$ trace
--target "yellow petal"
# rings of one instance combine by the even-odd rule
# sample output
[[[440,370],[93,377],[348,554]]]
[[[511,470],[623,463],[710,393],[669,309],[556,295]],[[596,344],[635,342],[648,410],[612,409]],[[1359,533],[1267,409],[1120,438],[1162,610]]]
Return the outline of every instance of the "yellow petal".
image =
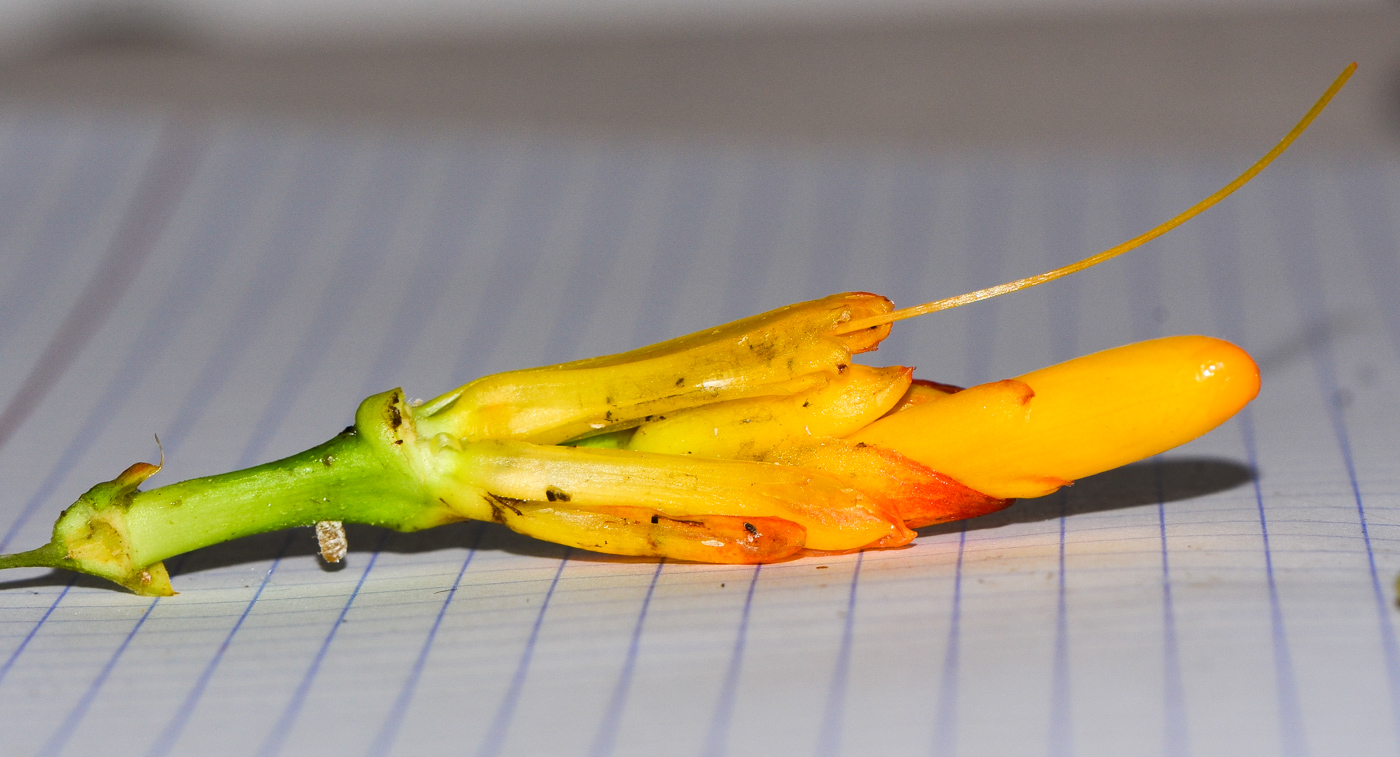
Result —
[[[886,413],[906,393],[911,381],[911,370],[903,367],[875,368],[859,365],[848,365],[824,385],[791,396],[737,400],[670,413],[664,419],[642,424],[626,445],[626,449],[728,459],[762,459],[766,453],[781,445],[817,437],[840,437],[858,430]]]
[[[1223,423],[1258,394],[1259,368],[1245,352],[1226,341],[1200,336],[1180,336],[1147,341],[1092,354],[1008,380],[974,387],[933,402],[911,406],[878,420],[847,439],[892,449],[993,498],[1042,497],[1073,480],[1134,462],[1190,441]]]
[[[805,547],[827,550],[857,549],[878,542],[891,545],[909,542],[915,534],[905,528],[899,514],[826,473],[794,466],[606,449],[591,449],[490,440],[463,444],[460,452],[444,447],[436,456],[440,466],[432,493],[466,518],[493,519],[490,503],[501,500],[546,503],[562,508],[640,507],[670,518],[697,516],[773,517],[796,523],[806,530]]]
[[[794,555],[804,547],[805,531],[800,525],[779,518],[696,515],[672,518],[646,508],[626,507],[571,508],[547,503],[498,501],[493,508],[494,519],[522,534],[591,551],[622,555],[664,557],[671,559],[712,563],[747,564],[778,561]]]
[[[867,293],[848,293],[792,305],[718,327],[625,353],[564,364],[483,377],[426,403],[416,413],[420,432],[426,439],[443,432],[467,440],[512,438],[551,445],[599,432],[634,426],[645,418],[695,406],[747,397],[786,396],[820,384],[856,353],[873,350],[889,331],[889,326],[876,326],[849,333],[836,333],[841,324],[891,311],[888,299]]]

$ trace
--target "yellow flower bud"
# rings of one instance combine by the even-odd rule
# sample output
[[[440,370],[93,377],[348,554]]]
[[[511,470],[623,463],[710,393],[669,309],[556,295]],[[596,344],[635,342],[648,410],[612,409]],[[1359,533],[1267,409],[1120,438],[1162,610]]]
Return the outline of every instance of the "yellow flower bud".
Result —
[[[986,495],[1001,498],[1026,498],[1046,495],[1075,480],[1152,456],[1196,438],[1227,420],[1257,395],[1259,387],[1258,367],[1243,350],[1225,341],[1202,336],[1177,336],[1137,343],[1081,357],[1008,380],[981,385],[936,400],[906,407],[878,420],[847,439],[892,449]]]

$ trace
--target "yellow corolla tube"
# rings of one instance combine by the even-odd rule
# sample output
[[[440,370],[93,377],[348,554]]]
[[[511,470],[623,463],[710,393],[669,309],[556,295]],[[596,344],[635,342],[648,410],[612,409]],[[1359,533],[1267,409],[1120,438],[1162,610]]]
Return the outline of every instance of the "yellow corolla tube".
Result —
[[[1042,497],[1075,480],[1149,457],[1198,437],[1229,419],[1258,394],[1260,383],[1257,365],[1243,350],[1226,341],[1203,336],[1173,336],[1110,349],[1038,370],[1020,377],[974,387],[936,400],[899,409],[848,437],[850,441],[889,448],[985,494],[1000,498]]]

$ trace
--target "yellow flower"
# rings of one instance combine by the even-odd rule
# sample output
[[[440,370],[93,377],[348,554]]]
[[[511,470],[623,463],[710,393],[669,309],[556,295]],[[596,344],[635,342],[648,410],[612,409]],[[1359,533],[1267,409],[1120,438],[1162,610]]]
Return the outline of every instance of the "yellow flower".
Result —
[[[1256,395],[1258,370],[1243,350],[1209,337],[1171,337],[1100,352],[1023,376],[963,390],[913,380],[911,368],[870,368],[852,363],[853,353],[873,350],[889,330],[883,324],[843,335],[840,325],[894,310],[885,298],[854,292],[803,303],[624,355],[486,377],[417,409],[402,408],[403,424],[415,428],[414,463],[435,496],[465,518],[497,521],[528,535],[593,551],[728,563],[779,560],[806,550],[828,552],[903,545],[915,536],[910,528],[979,515],[1007,506],[1013,498],[1041,496],[1080,478],[1168,450],[1221,424]]]
[[[1055,271],[900,311],[880,295],[853,292],[802,303],[624,354],[485,377],[414,408],[398,389],[369,397],[358,409],[354,426],[315,449],[250,469],[138,491],[158,467],[139,463],[113,481],[95,486],[59,517],[49,545],[0,558],[0,568],[49,565],[104,576],[142,594],[172,594],[163,559],[237,537],[299,525],[321,524],[327,560],[343,553],[339,523],[355,521],[409,532],[463,519],[493,520],[532,536],[595,551],[723,563],[767,562],[800,554],[900,546],[914,538],[913,528],[992,512],[1018,498],[1044,495],[1077,479],[1170,449],[1218,426],[1258,393],[1258,369],[1242,350],[1209,337],[1171,337],[1104,351],[1021,376],[964,390],[912,379],[911,369],[857,366],[852,357],[875,349],[896,321],[1034,286],[1086,268],[1146,243],[1213,205],[1252,178],[1300,135],[1352,73],[1352,63],[1281,143],[1228,185],[1180,215],[1130,241]]]

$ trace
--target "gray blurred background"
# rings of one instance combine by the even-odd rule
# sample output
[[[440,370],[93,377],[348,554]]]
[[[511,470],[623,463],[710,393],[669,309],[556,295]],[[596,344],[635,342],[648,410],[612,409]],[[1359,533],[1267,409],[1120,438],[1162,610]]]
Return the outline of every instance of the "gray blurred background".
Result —
[[[0,106],[138,112],[182,110],[343,127],[544,131],[572,135],[731,143],[813,144],[875,149],[1140,152],[1261,151],[1284,131],[1349,60],[1362,63],[1353,84],[1308,139],[1307,155],[1395,153],[1400,150],[1400,3],[1380,0],[1184,0],[875,0],[652,0],[414,1],[380,4],[353,0],[105,2],[0,1]]]

